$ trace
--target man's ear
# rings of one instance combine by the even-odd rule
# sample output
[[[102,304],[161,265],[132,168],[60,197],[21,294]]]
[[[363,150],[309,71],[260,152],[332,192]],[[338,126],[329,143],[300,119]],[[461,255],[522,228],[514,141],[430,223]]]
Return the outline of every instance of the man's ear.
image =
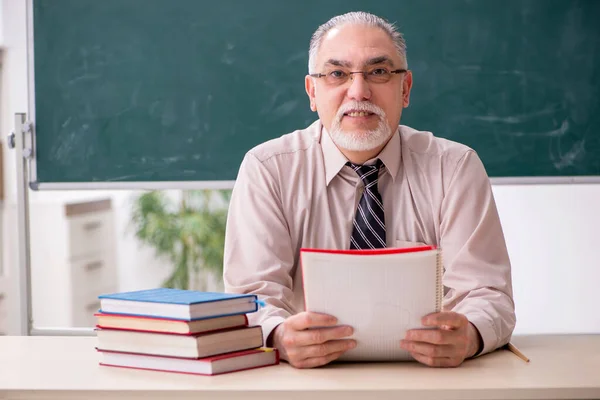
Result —
[[[412,86],[413,81],[412,78],[412,73],[411,71],[407,71],[404,79],[402,83],[403,87],[402,98],[403,108],[407,108],[409,105],[410,93]]]
[[[316,91],[314,79],[308,75],[305,78],[305,89],[310,101],[310,109],[314,112],[318,111],[317,110],[316,102],[315,97],[315,89]]]

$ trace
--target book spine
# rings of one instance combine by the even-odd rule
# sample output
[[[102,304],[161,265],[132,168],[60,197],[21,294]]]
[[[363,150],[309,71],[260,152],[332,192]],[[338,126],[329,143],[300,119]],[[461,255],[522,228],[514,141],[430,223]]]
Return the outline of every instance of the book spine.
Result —
[[[442,253],[441,249],[438,249],[437,254],[436,282],[436,312],[442,312],[443,288],[443,284],[442,280],[443,276],[443,266]]]

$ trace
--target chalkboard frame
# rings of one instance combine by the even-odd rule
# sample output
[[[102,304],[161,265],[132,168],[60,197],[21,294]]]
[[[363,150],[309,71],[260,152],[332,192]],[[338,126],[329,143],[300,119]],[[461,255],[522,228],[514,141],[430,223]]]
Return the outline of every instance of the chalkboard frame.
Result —
[[[26,8],[27,18],[27,47],[28,115],[28,120],[31,124],[32,130],[29,144],[32,150],[32,154],[28,161],[29,183],[30,190],[39,190],[156,190],[179,189],[231,189],[235,185],[235,180],[185,181],[138,181],[102,182],[38,182],[37,175],[36,149],[35,130],[36,132],[35,118],[36,114],[35,105],[34,37],[33,0],[27,0]],[[490,177],[491,185],[529,185],[562,184],[595,184],[600,183],[600,175],[596,176],[534,176],[512,177]]]

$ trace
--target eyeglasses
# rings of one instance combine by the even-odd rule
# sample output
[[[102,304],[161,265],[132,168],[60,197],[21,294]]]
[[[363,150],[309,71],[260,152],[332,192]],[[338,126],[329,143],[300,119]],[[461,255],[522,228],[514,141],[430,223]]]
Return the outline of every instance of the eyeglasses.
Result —
[[[387,83],[392,78],[393,74],[398,74],[407,72],[406,69],[389,70],[385,68],[378,67],[367,71],[346,71],[337,69],[337,70],[328,71],[324,73],[320,73],[310,74],[311,77],[318,78],[325,78],[325,84],[332,86],[338,86],[344,84],[350,79],[352,80],[354,74],[362,74],[365,80],[370,83],[380,84]]]

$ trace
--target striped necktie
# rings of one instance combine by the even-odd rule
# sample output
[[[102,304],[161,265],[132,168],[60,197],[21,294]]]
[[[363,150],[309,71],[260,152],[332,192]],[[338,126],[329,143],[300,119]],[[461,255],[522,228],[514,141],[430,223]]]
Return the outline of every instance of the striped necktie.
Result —
[[[347,164],[358,174],[364,185],[364,190],[358,205],[353,223],[353,229],[350,241],[350,249],[367,249],[386,248],[386,243],[385,222],[382,198],[378,190],[377,185],[379,172],[382,162],[378,159],[375,165],[356,165],[349,162]]]

